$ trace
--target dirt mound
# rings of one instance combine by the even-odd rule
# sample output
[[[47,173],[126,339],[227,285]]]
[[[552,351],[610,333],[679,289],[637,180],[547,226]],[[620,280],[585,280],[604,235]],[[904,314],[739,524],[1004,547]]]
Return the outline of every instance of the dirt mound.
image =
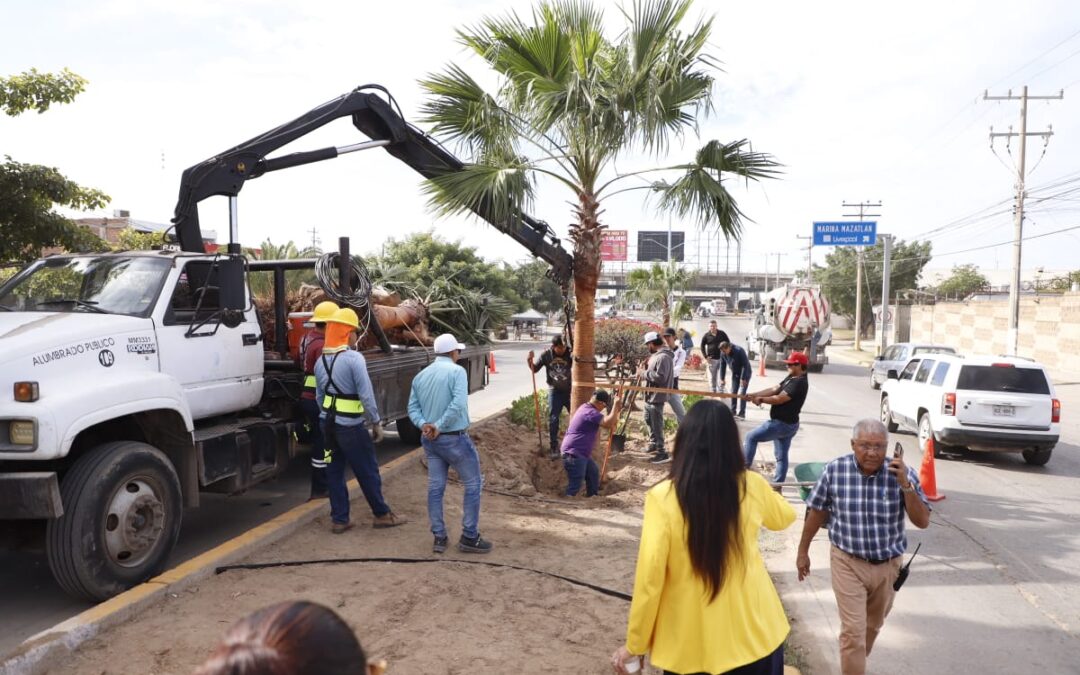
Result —
[[[567,480],[562,462],[548,458],[546,437],[542,453],[535,432],[509,421],[508,415],[503,414],[473,427],[470,434],[479,450],[486,488],[523,497],[545,496],[565,499]],[[643,491],[667,477],[669,465],[651,465],[647,463],[646,440],[633,437],[627,439],[625,452],[609,457],[607,472],[602,481],[600,500],[587,500],[598,505],[639,504],[643,501]],[[604,431],[594,451],[594,460],[602,466],[608,437]]]

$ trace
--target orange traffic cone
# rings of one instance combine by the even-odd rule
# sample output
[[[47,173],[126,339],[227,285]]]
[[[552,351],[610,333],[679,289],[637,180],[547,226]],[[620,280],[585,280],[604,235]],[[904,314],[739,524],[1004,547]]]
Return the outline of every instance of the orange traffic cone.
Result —
[[[492,350],[489,354],[489,362],[488,364],[489,368],[489,372],[493,374],[497,373],[495,357]]]
[[[936,502],[945,498],[945,495],[938,495],[936,487],[936,478],[934,458],[934,440],[931,436],[926,444],[922,461],[919,473],[919,480],[924,493],[928,500]]]
[[[759,367],[759,376],[761,377],[765,376],[766,372],[766,357],[763,349],[760,354]]]

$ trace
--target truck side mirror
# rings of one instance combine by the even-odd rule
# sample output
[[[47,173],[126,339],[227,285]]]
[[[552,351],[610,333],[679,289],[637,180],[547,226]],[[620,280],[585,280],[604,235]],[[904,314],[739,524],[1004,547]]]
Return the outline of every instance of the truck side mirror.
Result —
[[[248,300],[246,291],[244,262],[240,257],[230,256],[229,258],[218,261],[217,279],[220,290],[220,295],[222,308],[227,310],[242,311],[248,308]]]
[[[898,374],[896,370],[892,369],[891,369],[887,371],[887,379],[898,379]]]

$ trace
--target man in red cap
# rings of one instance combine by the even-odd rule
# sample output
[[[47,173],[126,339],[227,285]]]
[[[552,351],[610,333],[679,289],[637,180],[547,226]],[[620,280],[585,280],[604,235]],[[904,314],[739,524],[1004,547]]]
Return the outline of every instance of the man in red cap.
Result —
[[[772,480],[776,483],[781,483],[785,480],[789,464],[788,455],[792,440],[799,428],[799,416],[809,389],[807,374],[808,358],[803,352],[794,352],[785,360],[788,370],[788,376],[774,387],[749,394],[754,405],[770,404],[770,419],[747,434],[744,449],[747,466],[751,466],[755,455],[758,443],[769,440],[773,441],[776,460],[776,472]]]

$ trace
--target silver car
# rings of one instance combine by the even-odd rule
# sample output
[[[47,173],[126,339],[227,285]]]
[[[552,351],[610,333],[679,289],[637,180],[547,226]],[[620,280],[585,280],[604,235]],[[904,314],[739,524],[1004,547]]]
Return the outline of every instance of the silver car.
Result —
[[[915,355],[939,353],[949,354],[957,354],[956,350],[950,346],[908,342],[910,343],[897,343],[887,348],[884,353],[876,357],[870,369],[870,388],[877,390],[886,379],[889,371],[893,370],[899,373]]]

